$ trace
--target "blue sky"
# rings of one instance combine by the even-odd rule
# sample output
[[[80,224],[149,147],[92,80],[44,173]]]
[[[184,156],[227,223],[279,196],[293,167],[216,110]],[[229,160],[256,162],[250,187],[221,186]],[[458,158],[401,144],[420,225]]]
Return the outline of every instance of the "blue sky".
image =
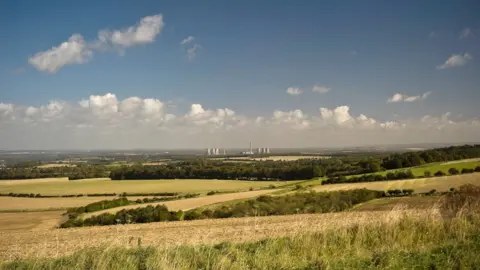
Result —
[[[270,118],[275,110],[286,112],[301,110],[303,115],[316,118],[321,107],[333,110],[341,106],[348,106],[352,117],[364,114],[378,123],[393,121],[412,121],[428,115],[440,118],[447,113],[453,121],[475,121],[479,116],[480,66],[477,60],[480,56],[480,3],[476,1],[311,1],[85,1],[78,2],[49,1],[3,1],[0,5],[0,30],[5,38],[0,44],[0,103],[11,104],[18,111],[30,106],[41,109],[52,101],[60,101],[73,106],[83,99],[113,93],[120,102],[128,97],[154,98],[169,106],[172,115],[183,115],[191,111],[191,104],[201,104],[203,109],[229,108],[246,119]],[[65,42],[74,34],[80,34],[88,47],[98,41],[100,30],[120,31],[137,26],[143,17],[160,15],[164,26],[150,41],[122,47],[111,41],[101,49],[91,49],[92,56],[82,63],[65,64],[53,72],[39,69],[30,60],[38,53],[45,52]],[[419,96],[411,102],[386,102],[396,93],[401,94],[400,99]],[[314,85],[330,88],[326,94],[311,91]],[[289,87],[300,88],[301,94],[292,96],[286,93]],[[189,59],[187,50],[198,44],[195,56]],[[179,42],[191,35],[195,40],[182,46]],[[12,112],[18,120],[26,113]]]

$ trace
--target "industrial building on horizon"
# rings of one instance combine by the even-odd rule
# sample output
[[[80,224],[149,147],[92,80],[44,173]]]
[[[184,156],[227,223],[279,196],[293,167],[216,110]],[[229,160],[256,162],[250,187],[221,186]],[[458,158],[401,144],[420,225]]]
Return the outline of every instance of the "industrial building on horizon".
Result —
[[[258,155],[265,154],[270,154],[270,148],[262,147],[264,148],[257,148],[257,152],[254,152],[253,147],[252,149],[252,144],[250,141],[250,146],[248,151],[244,151],[240,152],[240,154],[245,155],[251,155],[260,154]],[[218,155],[222,155],[226,156],[227,153],[225,147],[222,152],[220,149],[221,148],[207,148],[206,150],[206,154],[207,156]]]
[[[212,155],[226,155],[226,149],[222,149],[224,150],[222,151],[218,148],[207,148],[206,154],[209,156]]]

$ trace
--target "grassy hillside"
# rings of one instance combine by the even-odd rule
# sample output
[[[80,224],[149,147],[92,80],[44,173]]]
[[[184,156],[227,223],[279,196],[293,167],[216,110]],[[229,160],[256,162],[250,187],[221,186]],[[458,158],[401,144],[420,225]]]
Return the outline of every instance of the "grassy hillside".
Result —
[[[355,225],[314,233],[301,233],[284,237],[270,238],[259,241],[247,243],[224,242],[220,244],[195,246],[185,245],[165,249],[143,246],[141,239],[135,239],[133,248],[118,248],[110,247],[88,248],[65,257],[48,259],[28,259],[5,263],[1,266],[5,269],[414,269],[474,269],[480,265],[480,216],[477,212],[468,217],[460,216],[450,220],[444,220],[432,213],[419,219],[393,215],[386,219],[365,225]]]
[[[471,174],[465,174],[461,175],[437,177],[402,180],[381,181],[373,182],[350,183],[334,184],[316,186],[312,188],[317,191],[329,191],[351,189],[356,189],[365,188],[373,190],[412,189],[416,192],[419,193],[427,192],[433,189],[440,191],[447,191],[451,188],[457,188],[463,185],[468,184],[480,185],[480,173],[475,173]]]
[[[473,169],[478,166],[480,166],[480,159],[468,159],[466,160],[462,160],[450,162],[432,163],[426,164],[419,166],[415,167],[390,170],[374,173],[375,174],[379,174],[385,176],[387,173],[407,170],[411,170],[414,175],[419,177],[423,177],[426,171],[428,171],[433,175],[436,171],[441,171],[447,174],[450,168],[455,168],[460,171],[465,168],[466,169]],[[350,176],[347,176],[347,178],[357,176],[362,176],[360,175],[354,175]]]

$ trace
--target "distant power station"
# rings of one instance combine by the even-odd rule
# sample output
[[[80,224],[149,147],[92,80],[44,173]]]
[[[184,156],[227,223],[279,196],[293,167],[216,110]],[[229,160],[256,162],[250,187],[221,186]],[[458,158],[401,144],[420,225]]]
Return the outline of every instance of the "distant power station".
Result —
[[[240,154],[245,155],[251,155],[260,154],[258,155],[266,154],[270,154],[270,148],[257,148],[257,150],[255,153],[252,147],[252,143],[250,141],[250,146],[248,151],[244,151],[240,152]],[[226,156],[227,154],[226,149],[214,148],[207,148],[206,151],[206,155],[209,156],[222,155]]]
[[[270,149],[268,148],[257,148],[257,153],[254,153],[252,148],[252,144],[250,141],[250,147],[249,151],[242,152],[242,154],[246,155],[263,154],[268,154],[270,153]]]
[[[208,148],[206,153],[208,156],[213,155],[226,155],[226,149],[223,149],[222,153],[219,148]]]
[[[268,148],[258,148],[257,150],[257,154],[270,154],[270,149]]]

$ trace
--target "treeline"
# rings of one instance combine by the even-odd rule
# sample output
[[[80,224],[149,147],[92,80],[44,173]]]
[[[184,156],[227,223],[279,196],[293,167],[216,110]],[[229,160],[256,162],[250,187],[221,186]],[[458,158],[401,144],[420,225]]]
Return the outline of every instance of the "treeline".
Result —
[[[126,197],[121,197],[117,199],[111,200],[105,200],[92,203],[85,206],[68,208],[66,213],[69,217],[69,219],[75,219],[81,214],[94,212],[128,205],[129,205],[160,202],[183,199],[199,197],[201,195],[197,193],[190,193],[178,196],[170,197],[158,197],[138,199],[134,201],[130,200]]]
[[[273,197],[264,195],[257,198],[237,203],[230,206],[223,206],[213,210],[207,209],[203,211],[196,209],[185,212],[181,211],[169,211],[168,208],[162,205],[134,209],[122,210],[114,214],[107,213],[85,219],[70,219],[61,225],[62,228],[87,226],[144,223],[163,221],[192,220],[198,219],[240,217],[251,216],[262,216],[281,215],[305,213],[320,213],[342,211],[352,207],[357,204],[362,203],[377,198],[386,197],[385,192],[362,189],[357,190],[341,191],[323,193],[314,192],[302,193],[297,193],[290,195]]]
[[[415,178],[414,174],[409,170],[405,171],[390,172],[385,175],[377,174],[368,174],[356,177],[348,177],[342,176],[336,177],[332,177],[322,181],[322,185],[331,184],[346,183],[369,182],[381,181],[392,180],[411,179]]]
[[[297,162],[262,162],[247,164],[237,164],[233,165],[229,163],[215,162],[183,162],[175,165],[149,166],[124,166],[112,170],[109,177],[113,180],[136,179],[219,179],[242,180],[293,180],[310,179],[314,177],[322,177],[324,173],[323,167],[315,165],[304,165]]]
[[[30,167],[26,168],[22,167],[0,169],[0,179],[27,179],[48,178],[67,177],[71,180],[83,179],[88,178],[99,178],[108,177],[108,170],[104,166],[86,165],[81,165],[73,167],[56,167],[48,168]]]
[[[382,162],[382,167],[386,169],[395,169],[411,167],[418,166],[426,163],[451,161],[464,159],[471,158],[476,158],[480,157],[480,145],[465,145],[461,146],[454,146],[414,152],[408,152],[400,154],[397,153],[383,159]]]
[[[416,176],[409,170],[405,171],[390,172],[385,175],[379,174],[369,174],[358,176],[347,177],[343,176],[337,177],[332,177],[322,181],[321,185],[332,184],[347,183],[370,182],[380,181],[395,180],[399,180],[412,179],[422,177],[436,177],[448,175],[444,171],[438,171],[433,174],[429,171],[425,171],[424,176]],[[468,174],[476,172],[480,172],[480,166],[478,166],[474,169],[464,168],[460,171],[455,168],[451,168],[447,171],[449,175]]]
[[[41,198],[60,198],[83,197],[107,197],[111,196],[112,197],[119,196],[123,197],[132,196],[177,196],[178,193],[167,192],[153,193],[129,193],[125,192],[117,194],[118,193],[104,193],[82,194],[75,194],[53,195],[46,195],[30,193],[14,193],[0,193],[0,196],[7,197],[18,197]],[[186,196],[189,194],[185,195]]]

